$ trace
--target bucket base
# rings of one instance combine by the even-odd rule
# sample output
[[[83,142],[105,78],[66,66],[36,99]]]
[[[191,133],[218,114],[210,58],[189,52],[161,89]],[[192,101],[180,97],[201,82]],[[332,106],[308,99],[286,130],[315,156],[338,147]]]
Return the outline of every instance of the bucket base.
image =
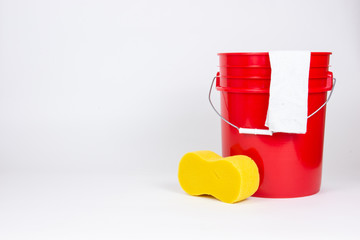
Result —
[[[256,193],[252,195],[252,197],[265,198],[280,198],[284,199],[289,198],[298,198],[310,196],[314,195],[320,191],[320,189],[319,189],[315,191],[307,194],[291,195],[278,195],[266,194]]]

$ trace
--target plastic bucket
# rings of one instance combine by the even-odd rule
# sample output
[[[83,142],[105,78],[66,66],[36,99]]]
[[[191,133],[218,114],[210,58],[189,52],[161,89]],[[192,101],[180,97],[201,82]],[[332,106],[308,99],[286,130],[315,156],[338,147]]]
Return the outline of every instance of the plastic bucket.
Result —
[[[311,53],[309,80],[308,115],[318,111],[308,118],[306,134],[275,133],[271,136],[264,135],[240,134],[238,127],[244,128],[267,129],[264,125],[268,107],[271,70],[268,53],[220,53],[220,71],[215,79],[217,88],[220,92],[221,100],[221,117],[225,120],[221,122],[222,129],[222,146],[223,156],[246,155],[250,157],[257,163],[260,174],[260,181],[259,190],[253,195],[258,197],[283,198],[300,197],[315,194],[320,190],[321,180],[323,150],[327,92],[333,88],[333,80],[332,73],[328,71],[330,52]]]

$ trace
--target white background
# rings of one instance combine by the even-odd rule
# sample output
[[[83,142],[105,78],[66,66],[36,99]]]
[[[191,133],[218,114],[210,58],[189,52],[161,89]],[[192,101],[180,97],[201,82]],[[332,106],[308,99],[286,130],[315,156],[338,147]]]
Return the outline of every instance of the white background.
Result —
[[[358,90],[360,86],[360,0],[246,1],[144,1],[81,1],[77,0],[39,1],[0,0],[0,239],[158,239],[196,238],[237,239],[252,238],[303,239],[357,239],[360,232],[358,227],[360,192],[359,158],[360,134],[360,114]],[[295,50],[332,51],[331,68],[338,82],[327,111],[322,192],[314,196],[296,199],[272,199],[252,198],[234,205],[226,204],[208,197],[192,197],[185,194],[177,183],[177,164],[185,152],[206,149],[221,153],[220,121],[207,103],[207,94],[211,79],[217,71],[218,52],[265,51],[270,50]]]

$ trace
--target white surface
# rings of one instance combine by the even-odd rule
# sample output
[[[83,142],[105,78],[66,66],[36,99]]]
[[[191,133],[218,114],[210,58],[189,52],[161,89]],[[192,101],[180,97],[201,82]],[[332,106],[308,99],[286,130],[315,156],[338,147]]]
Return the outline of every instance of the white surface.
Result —
[[[192,197],[182,191],[174,174],[166,175],[148,175],[139,173],[128,175],[108,174],[3,174],[0,178],[0,239],[116,239],[358,239],[360,232],[358,227],[360,211],[358,207],[360,199],[359,184],[327,181],[321,192],[315,196],[293,199],[273,199],[251,198],[236,204],[226,204],[209,197]]]
[[[308,104],[309,68],[310,70],[310,51],[270,51],[269,55],[271,67],[271,77],[269,97],[269,103],[265,125],[273,132],[298,133],[302,134],[306,133],[307,128]]]
[[[313,236],[358,236],[358,228],[354,225],[359,216],[359,183],[360,109],[359,105],[360,27],[360,0],[246,1],[187,1],[78,0],[48,1],[0,0],[0,239],[56,239],[66,235],[68,239],[113,239],[122,236],[176,237],[210,235],[214,237],[227,234],[241,239],[241,234],[249,235],[250,231],[258,236],[314,233]],[[235,205],[227,205],[211,199],[192,198],[182,193],[176,182],[177,164],[185,152],[206,149],[221,153],[220,121],[206,100],[211,81],[218,69],[218,52],[241,51],[304,50],[332,51],[331,68],[337,80],[337,87],[327,108],[327,114],[324,153],[324,192],[315,197],[296,200],[270,200],[256,199]],[[139,169],[141,175],[153,177],[140,179],[130,175]]]

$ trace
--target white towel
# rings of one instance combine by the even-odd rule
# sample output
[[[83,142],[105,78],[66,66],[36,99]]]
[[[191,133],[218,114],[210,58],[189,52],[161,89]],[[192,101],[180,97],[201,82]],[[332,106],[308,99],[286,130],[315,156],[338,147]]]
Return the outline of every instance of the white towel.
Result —
[[[273,52],[269,52],[271,68],[271,74],[270,93],[268,110],[265,124],[272,132],[298,133],[302,134],[306,133],[307,123],[307,117],[308,111],[307,107],[308,103],[308,87],[309,77],[310,61],[311,51],[275,51]]]

